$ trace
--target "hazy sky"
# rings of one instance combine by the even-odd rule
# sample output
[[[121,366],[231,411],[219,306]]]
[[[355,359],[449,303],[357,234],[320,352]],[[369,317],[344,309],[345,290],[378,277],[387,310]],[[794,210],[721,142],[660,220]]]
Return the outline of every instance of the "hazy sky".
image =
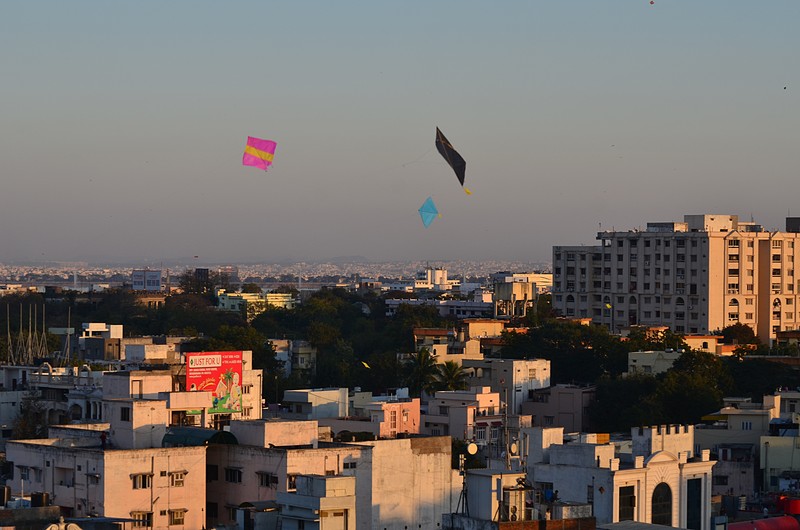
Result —
[[[549,261],[553,244],[592,244],[598,227],[628,229],[653,221],[681,220],[685,213],[732,213],[781,230],[787,210],[800,217],[800,72],[800,2],[793,0],[627,0],[471,1],[467,0],[345,1],[21,1],[0,3],[0,260],[156,260],[198,255],[205,261],[316,259],[357,254],[375,260],[452,259]],[[274,165],[267,173],[240,165],[248,134],[278,142]],[[468,197],[433,146],[437,125],[467,160]],[[425,230],[416,211],[430,194],[443,216]]]

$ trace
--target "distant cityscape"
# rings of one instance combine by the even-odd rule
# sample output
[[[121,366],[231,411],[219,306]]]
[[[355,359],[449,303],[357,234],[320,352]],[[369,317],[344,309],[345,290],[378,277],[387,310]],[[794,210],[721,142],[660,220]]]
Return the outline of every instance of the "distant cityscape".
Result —
[[[462,277],[473,281],[488,278],[491,274],[501,271],[526,271],[549,272],[551,267],[549,262],[493,261],[415,261],[393,262],[343,261],[305,261],[289,263],[261,263],[255,264],[208,263],[197,260],[189,262],[178,262],[159,264],[96,264],[84,262],[0,263],[0,283],[21,283],[24,287],[48,285],[83,288],[93,284],[106,283],[117,287],[130,280],[131,272],[136,269],[162,270],[166,281],[168,276],[176,277],[186,270],[205,267],[213,270],[223,266],[237,267],[239,277],[243,282],[262,283],[295,283],[299,280],[317,282],[334,282],[355,277],[394,279],[410,278],[427,266],[447,268],[452,277]]]

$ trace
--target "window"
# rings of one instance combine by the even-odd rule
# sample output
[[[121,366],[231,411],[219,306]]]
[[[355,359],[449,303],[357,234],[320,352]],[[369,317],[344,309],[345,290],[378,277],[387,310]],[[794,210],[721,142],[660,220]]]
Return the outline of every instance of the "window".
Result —
[[[225,468],[225,481],[231,483],[242,483],[242,473],[241,469],[237,468]]]
[[[277,489],[278,483],[278,478],[276,474],[260,471],[256,472],[258,476],[259,482],[259,487],[267,487]]]
[[[134,521],[132,525],[133,528],[147,528],[152,527],[153,523],[153,512],[131,512],[131,517]]]
[[[207,482],[215,481],[218,480],[218,466],[210,464],[206,466],[206,476]]]
[[[475,436],[477,440],[484,441],[486,438],[486,428],[484,427],[477,427],[475,430]]]
[[[152,474],[133,474],[131,476],[133,487],[133,489],[146,489],[152,487]]]
[[[354,469],[357,467],[357,463],[353,461],[354,462],[344,462],[343,465],[343,469]]]
[[[292,475],[287,475],[287,490],[296,490],[296,479],[297,475],[291,474]]]
[[[750,421],[743,421],[742,420],[741,425],[742,430],[752,430],[752,422]]]
[[[499,428],[497,427],[492,427],[490,433],[491,440],[494,441],[498,440],[499,436]]]
[[[131,420],[131,411],[130,407],[121,407],[120,410],[120,419],[121,421],[130,422]]]
[[[169,510],[169,525],[183,525],[184,523],[186,510],[181,509],[177,510]]]
[[[26,466],[18,466],[20,479],[23,480],[28,481],[30,476],[30,471],[29,473],[30,468]]]
[[[213,520],[218,518],[218,504],[215,502],[206,502],[206,514],[207,518]]]
[[[170,474],[170,483],[171,487],[183,487],[185,479],[185,471],[175,472]]]

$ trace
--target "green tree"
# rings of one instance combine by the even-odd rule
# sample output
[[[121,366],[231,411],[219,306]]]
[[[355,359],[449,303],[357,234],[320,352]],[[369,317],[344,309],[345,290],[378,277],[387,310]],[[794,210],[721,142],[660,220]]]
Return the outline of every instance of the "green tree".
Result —
[[[723,342],[727,344],[759,344],[760,340],[756,336],[753,328],[744,323],[737,322],[737,323],[724,327],[719,333],[723,338]]]
[[[366,361],[369,368],[362,366],[363,369],[360,375],[359,384],[364,390],[368,390],[377,393],[385,393],[403,384],[397,374],[402,374],[402,367],[395,353],[391,352],[374,352],[368,356]]]
[[[628,377],[620,378],[603,377],[597,383],[595,400],[589,407],[588,416],[591,432],[624,432],[629,431],[631,427],[660,422],[653,416],[652,403],[652,396],[657,386],[657,381],[653,376],[639,374]]]
[[[35,439],[46,438],[48,426],[45,420],[45,409],[37,393],[33,392],[29,392],[21,400],[19,413],[13,421],[11,439]]]
[[[406,382],[411,395],[417,397],[421,396],[422,392],[432,394],[435,390],[436,375],[438,372],[438,368],[435,356],[426,348],[422,348],[418,352],[412,353],[409,360],[406,365]]]
[[[230,286],[227,283],[228,275],[221,275],[214,271],[208,271],[208,276],[204,277],[196,273],[196,269],[187,269],[178,277],[178,284],[181,290],[185,293],[202,295],[210,298],[214,296],[215,287],[219,287],[226,288]]]
[[[634,327],[630,332],[627,342],[630,351],[663,351],[668,349],[681,350],[689,349],[682,336],[668,329],[663,331],[655,331],[639,327]]]
[[[549,321],[538,327],[529,329],[527,333],[503,333],[502,357],[515,359],[542,358],[550,360],[554,383],[593,382],[603,375],[615,376],[626,371],[628,346],[601,326],[587,326],[567,321]]]
[[[670,370],[658,386],[653,396],[652,404],[656,418],[661,418],[657,423],[680,423],[695,424],[699,422],[702,416],[719,409],[722,404],[723,392],[715,385],[710,385],[708,378],[701,373],[693,373],[688,371]]]
[[[445,363],[437,365],[437,373],[435,376],[435,388],[438,390],[464,390],[468,388],[467,375],[460,364],[453,361],[446,361]]]
[[[295,287],[291,285],[286,284],[282,284],[272,290],[272,292],[279,293],[284,293],[292,294],[296,299],[299,295],[299,290]]]
[[[763,358],[746,357],[742,359],[732,356],[721,359],[732,379],[732,389],[728,395],[732,395],[749,397],[755,402],[760,402],[764,395],[771,394],[779,387],[800,388],[800,371],[786,369],[786,365]]]
[[[260,294],[262,291],[261,287],[255,283],[244,283],[241,287],[241,293],[253,293]]]
[[[356,370],[356,364],[361,365],[357,362],[352,348],[348,342],[338,337],[333,345],[322,351],[318,350],[317,357],[316,373],[313,379],[315,386],[324,387],[351,387],[354,381],[354,370]]]

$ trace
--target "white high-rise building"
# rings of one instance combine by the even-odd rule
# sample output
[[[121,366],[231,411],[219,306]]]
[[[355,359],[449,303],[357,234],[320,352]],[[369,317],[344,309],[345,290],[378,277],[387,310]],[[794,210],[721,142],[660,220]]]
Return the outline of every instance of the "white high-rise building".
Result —
[[[800,282],[795,277],[795,262],[800,256],[796,243],[800,238],[800,219],[788,218],[786,232],[766,231],[754,222],[741,222],[736,215],[684,215],[684,222],[648,223],[645,230],[604,231],[597,234],[600,246],[553,246],[553,307],[566,317],[588,318],[615,331],[631,325],[664,325],[679,333],[700,334],[712,332],[736,323],[749,324],[764,343],[774,339],[778,331],[800,329],[800,318],[797,307]]]

